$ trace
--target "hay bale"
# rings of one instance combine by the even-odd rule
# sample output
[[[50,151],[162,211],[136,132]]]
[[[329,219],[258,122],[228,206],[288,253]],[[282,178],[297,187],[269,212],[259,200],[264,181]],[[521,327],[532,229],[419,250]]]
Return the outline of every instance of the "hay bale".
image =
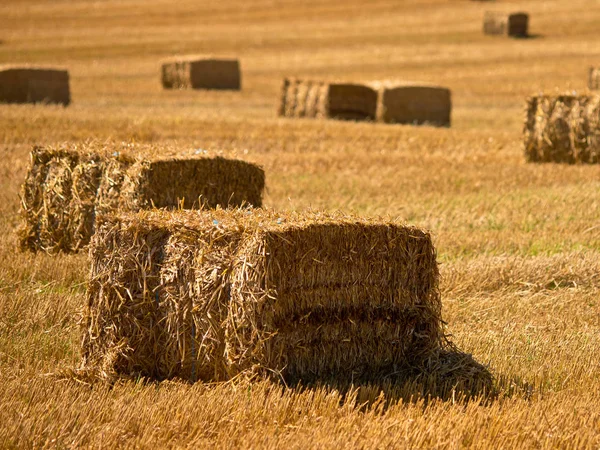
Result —
[[[162,86],[166,89],[204,89],[227,90],[241,90],[241,78],[239,61],[236,59],[227,59],[204,56],[192,55],[169,58],[162,62],[161,75]]]
[[[283,82],[281,99],[278,111],[279,116],[299,118],[305,117],[312,118],[329,118],[345,120],[375,120],[377,107],[377,92],[367,85],[339,82],[331,82],[291,79],[286,78]]]
[[[411,366],[438,348],[443,340],[436,254],[429,234],[413,227],[347,216],[310,213],[277,213],[261,210],[216,210],[196,211],[145,211],[100,217],[91,248],[92,265],[83,342],[83,368],[103,378],[140,375],[156,379],[179,377],[193,381],[225,380],[243,373],[282,377],[287,381],[339,378],[368,377],[386,369]]]
[[[541,95],[528,98],[526,116],[524,128],[524,145],[526,159],[530,162],[594,163],[600,163],[600,97],[589,95]]]
[[[35,147],[31,154],[31,165],[21,192],[24,225],[20,231],[21,249],[40,250],[52,253],[58,251],[75,252],[88,244],[94,231],[94,220],[97,215],[118,209],[133,211],[154,207],[163,208],[175,208],[179,206],[186,208],[247,205],[261,207],[264,184],[264,172],[258,166],[239,160],[224,157],[219,154],[171,154],[167,151],[159,154],[151,147],[132,148],[114,145],[108,147],[90,145],[81,147],[63,148],[47,148]]]
[[[600,89],[600,68],[598,68],[590,67],[588,75],[588,88],[591,90],[596,90]]]
[[[387,123],[426,124],[440,126],[450,126],[451,120],[451,93],[449,89],[423,83],[416,83],[392,81],[378,81],[370,83],[372,87],[378,91],[377,121]]]
[[[493,12],[487,11],[484,16],[483,33],[490,35],[504,35],[516,37],[524,37],[528,36],[528,24],[529,18],[528,14],[520,12],[516,13],[511,13]]]
[[[7,65],[0,65],[0,103],[55,103],[67,106],[70,102],[69,75],[66,70]]]

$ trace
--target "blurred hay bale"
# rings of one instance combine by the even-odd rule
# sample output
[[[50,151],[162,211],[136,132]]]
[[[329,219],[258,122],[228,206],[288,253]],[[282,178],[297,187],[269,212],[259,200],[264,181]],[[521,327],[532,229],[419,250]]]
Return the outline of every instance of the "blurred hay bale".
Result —
[[[377,81],[370,84],[378,93],[377,120],[386,123],[425,124],[439,126],[450,126],[451,120],[451,93],[449,89],[428,84],[391,81]]]
[[[286,78],[283,82],[280,104],[278,110],[279,116],[299,118],[305,117],[312,118],[329,118],[345,120],[375,120],[377,107],[377,92],[367,85],[338,82],[331,82],[291,79]]]
[[[483,33],[490,35],[504,35],[516,37],[524,37],[528,36],[528,24],[529,18],[528,14],[520,12],[516,13],[511,13],[493,12],[487,11],[484,16]]]
[[[8,65],[0,65],[0,103],[55,103],[67,106],[70,102],[69,75],[66,70]]]
[[[528,98],[525,124],[524,129],[524,143],[526,159],[530,162],[594,163],[600,162],[600,97],[587,95],[541,95]]]
[[[240,374],[283,377],[286,381],[361,377],[418,363],[438,349],[443,340],[436,254],[429,234],[414,227],[341,215],[282,213],[259,210],[216,210],[196,211],[145,211],[100,217],[91,248],[92,267],[83,342],[83,369],[96,371],[100,378],[140,375],[157,379],[179,377],[193,381],[225,380]]]
[[[187,56],[173,57],[162,62],[161,73],[162,86],[167,89],[204,89],[227,90],[241,90],[241,82],[240,65],[238,59],[227,59],[204,56],[192,55]]]
[[[19,233],[21,249],[40,250],[52,253],[59,251],[75,252],[88,244],[94,231],[94,222],[96,215],[119,209],[134,211],[153,207],[164,208],[176,208],[180,206],[188,208],[247,205],[261,207],[265,179],[263,170],[257,166],[243,161],[224,157],[218,154],[206,154],[160,153],[153,147],[124,148],[117,145],[103,146],[85,145],[68,148],[36,147],[31,151],[31,165],[21,190],[23,226]]]
[[[589,71],[588,80],[588,88],[591,90],[596,90],[600,89],[600,68],[598,68],[590,67]]]

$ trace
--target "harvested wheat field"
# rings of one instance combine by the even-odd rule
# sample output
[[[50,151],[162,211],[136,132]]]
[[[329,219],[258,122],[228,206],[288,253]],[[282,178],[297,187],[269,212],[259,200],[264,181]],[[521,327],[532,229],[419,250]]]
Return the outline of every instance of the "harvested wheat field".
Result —
[[[132,0],[74,1],[25,0],[0,2],[0,63],[33,67],[61,67],[69,71],[70,106],[0,103],[0,448],[555,448],[600,448],[600,164],[527,162],[523,129],[526,99],[538,95],[587,95],[587,70],[600,62],[600,6],[587,0],[499,0],[491,6],[530,13],[529,39],[510,39],[483,35],[481,21],[491,2],[434,0],[310,1],[257,0],[195,1]],[[29,170],[31,149],[79,146],[88,141],[149,147],[234,152],[239,158],[263,168],[269,181],[262,205],[275,214],[303,215],[317,211],[379,223],[407,224],[429,234],[437,255],[444,346],[411,367],[385,371],[384,376],[321,378],[300,382],[277,375],[233,376],[225,381],[189,381],[185,364],[167,380],[89,376],[80,368],[86,344],[88,279],[94,267],[87,253],[49,255],[44,252],[20,252],[18,228],[22,225],[20,190]],[[412,80],[445,87],[452,92],[452,128],[355,121],[290,119],[276,116],[283,79],[291,75],[301,80]],[[211,289],[229,272],[200,273],[219,260],[193,266],[191,248],[202,247],[193,229],[180,228],[181,240],[160,244],[161,235],[141,234],[120,252],[121,241],[110,242],[124,265],[114,273],[138,282],[144,278],[128,255],[137,250],[151,259],[163,257],[150,249],[164,249],[174,270],[161,273],[172,311],[168,322],[155,325],[175,337],[181,323],[186,335],[169,342],[170,355],[188,355],[186,309],[176,311],[177,301],[200,298],[192,293]],[[243,91],[164,89],[158,81],[158,61],[173,54],[235,55],[243,64]],[[309,253],[304,261],[280,264],[284,281],[325,268]],[[354,241],[340,239],[341,262],[366,261],[361,254],[343,250]],[[197,336],[213,315],[199,315]],[[304,321],[338,319],[311,314]],[[324,288],[343,289],[338,280]],[[371,275],[383,273],[375,263]],[[147,320],[142,308],[136,320]]]
[[[209,154],[204,150],[179,151],[168,147],[114,143],[90,143],[81,145],[49,147],[34,147],[31,153],[31,163],[21,190],[23,225],[20,230],[20,244],[23,249],[53,253],[60,251],[75,252],[86,246],[94,232],[96,216],[118,210],[131,211],[153,208],[214,208],[218,206],[261,206],[265,180],[264,171],[256,165],[224,156],[216,152]]]

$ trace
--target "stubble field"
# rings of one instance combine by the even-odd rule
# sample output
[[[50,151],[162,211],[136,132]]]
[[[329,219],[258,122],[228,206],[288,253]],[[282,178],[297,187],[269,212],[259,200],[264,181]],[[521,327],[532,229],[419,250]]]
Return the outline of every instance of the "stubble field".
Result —
[[[600,437],[600,167],[526,163],[522,153],[521,136],[525,96],[542,91],[585,90],[587,67],[600,62],[600,6],[588,0],[547,0],[478,2],[455,0],[396,1],[184,0],[0,0],[0,63],[38,63],[68,67],[71,75],[72,106],[0,106],[0,448],[78,447],[313,448],[599,448]],[[113,386],[89,385],[56,374],[79,363],[79,313],[85,297],[87,255],[49,257],[18,252],[15,229],[19,222],[19,189],[25,175],[31,144],[52,144],[89,139],[236,151],[239,156],[264,166],[267,176],[266,206],[278,209],[344,210],[362,215],[393,217],[433,231],[442,277],[443,315],[456,346],[487,366],[495,378],[497,396],[483,395],[466,402],[460,389],[438,398],[417,382],[396,386],[365,386],[343,393],[332,387],[285,388],[271,382],[207,384],[129,382]],[[399,78],[432,82],[452,88],[453,126],[447,129],[347,122],[279,119],[275,115],[281,79],[287,75],[346,78],[360,80]],[[207,53],[241,57],[243,92],[171,92],[160,89],[158,61],[175,53]],[[518,40],[482,36],[481,23],[485,9],[526,10],[531,14],[531,38]]]

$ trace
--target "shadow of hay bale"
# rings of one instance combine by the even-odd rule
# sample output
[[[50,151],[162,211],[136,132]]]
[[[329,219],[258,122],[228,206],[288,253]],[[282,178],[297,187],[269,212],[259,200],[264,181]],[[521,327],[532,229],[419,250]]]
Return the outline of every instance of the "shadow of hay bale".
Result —
[[[299,383],[289,387],[296,389],[324,389],[339,391],[342,396],[342,403],[352,402],[357,408],[371,408],[377,406],[386,408],[398,403],[428,402],[434,400],[461,402],[472,400],[484,403],[498,398],[500,393],[506,394],[506,390],[499,388],[494,377],[488,368],[474,359],[470,354],[461,352],[454,348],[445,348],[437,351],[424,360],[396,370],[383,371],[374,377],[350,380],[324,380],[305,385]]]

